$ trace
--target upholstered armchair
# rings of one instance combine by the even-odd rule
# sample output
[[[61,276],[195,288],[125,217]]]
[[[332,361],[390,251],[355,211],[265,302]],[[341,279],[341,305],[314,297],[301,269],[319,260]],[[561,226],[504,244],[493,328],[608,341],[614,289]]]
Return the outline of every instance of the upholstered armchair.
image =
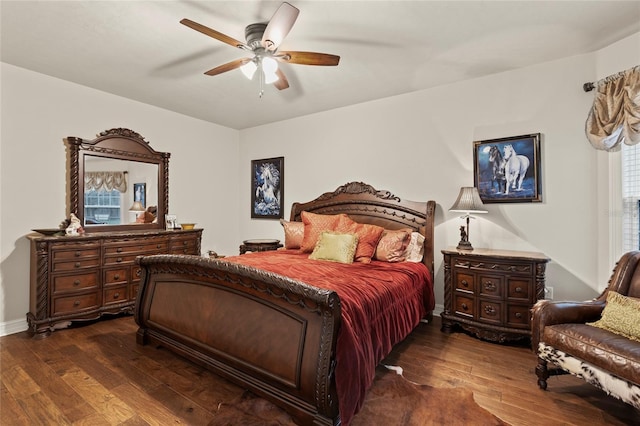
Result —
[[[584,302],[566,302],[541,300],[532,308],[532,348],[538,357],[536,372],[539,388],[547,389],[547,380],[550,375],[570,373],[603,390],[607,393],[640,409],[640,250],[624,254],[616,265],[607,287],[596,299]]]

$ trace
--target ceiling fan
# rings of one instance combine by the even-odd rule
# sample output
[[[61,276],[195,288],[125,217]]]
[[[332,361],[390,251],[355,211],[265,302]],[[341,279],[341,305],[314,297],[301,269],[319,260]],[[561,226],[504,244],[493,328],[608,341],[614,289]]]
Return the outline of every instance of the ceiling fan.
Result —
[[[246,44],[208,27],[185,18],[179,22],[184,25],[211,37],[237,48],[253,53],[252,57],[241,58],[216,67],[204,73],[213,76],[239,68],[247,78],[252,79],[257,70],[260,80],[260,98],[264,92],[264,84],[273,84],[277,89],[282,90],[290,86],[283,72],[278,66],[278,62],[307,65],[335,66],[339,64],[340,56],[314,52],[288,51],[278,51],[278,47],[294,25],[300,10],[284,1],[274,14],[268,23],[256,23],[246,26],[245,31]]]

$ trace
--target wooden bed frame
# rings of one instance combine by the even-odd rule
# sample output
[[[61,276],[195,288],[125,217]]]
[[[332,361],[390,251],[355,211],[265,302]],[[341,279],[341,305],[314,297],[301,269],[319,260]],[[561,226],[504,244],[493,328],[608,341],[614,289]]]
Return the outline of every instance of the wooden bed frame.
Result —
[[[338,425],[340,420],[334,373],[337,336],[341,321],[340,300],[335,292],[317,288],[283,276],[234,263],[192,256],[156,255],[136,259],[144,271],[136,304],[135,319],[138,326],[137,343],[161,345],[211,370],[285,409],[299,424]],[[290,220],[300,221],[302,211],[324,214],[346,213],[356,222],[376,224],[388,229],[411,228],[425,235],[423,261],[433,275],[433,238],[435,201],[417,202],[403,200],[387,191],[380,191],[362,182],[350,182],[307,203],[293,203]]]

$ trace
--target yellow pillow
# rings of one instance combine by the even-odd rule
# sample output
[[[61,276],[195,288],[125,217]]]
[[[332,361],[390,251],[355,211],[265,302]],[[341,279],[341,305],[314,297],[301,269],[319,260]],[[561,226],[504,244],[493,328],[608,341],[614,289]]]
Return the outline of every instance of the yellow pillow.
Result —
[[[358,236],[353,234],[345,234],[326,231],[321,233],[317,243],[313,251],[309,257],[310,259],[331,261],[348,264],[353,263],[356,250],[358,243]]]
[[[586,324],[604,329],[636,341],[640,341],[640,299],[625,296],[613,291],[609,291],[607,297],[607,303],[602,313],[601,319],[595,322]]]

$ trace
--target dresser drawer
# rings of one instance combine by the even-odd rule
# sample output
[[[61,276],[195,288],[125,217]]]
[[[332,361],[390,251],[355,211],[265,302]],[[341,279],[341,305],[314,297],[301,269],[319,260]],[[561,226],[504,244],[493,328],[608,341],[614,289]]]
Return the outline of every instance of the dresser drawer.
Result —
[[[123,268],[113,269],[108,269],[104,271],[104,280],[103,284],[106,286],[117,284],[125,284],[128,282],[129,274],[129,270],[128,266]]]
[[[504,293],[504,282],[503,277],[495,275],[481,275],[479,278],[479,294],[483,297],[487,297],[502,298]]]
[[[152,254],[164,252],[168,252],[169,244],[167,237],[162,239],[157,239],[141,242],[129,242],[125,243],[117,242],[113,242],[105,243],[105,255],[109,256],[110,255],[133,254]]]
[[[62,276],[53,276],[53,292],[54,294],[62,292],[82,290],[98,286],[98,271],[96,271],[83,274],[68,275]]]
[[[104,290],[104,295],[103,304],[106,305],[123,302],[128,300],[127,291],[127,286],[114,287],[111,287]]]
[[[88,309],[94,309],[100,306],[100,292],[93,292],[91,293],[62,297],[53,298],[53,310],[52,315],[54,316],[76,312]]]
[[[76,245],[78,246],[64,247],[64,250],[61,249],[52,251],[52,258],[54,262],[76,260],[74,259],[91,258],[96,258],[100,256],[100,248],[98,245],[90,246]]]
[[[52,266],[52,272],[65,272],[90,268],[96,268],[100,266],[100,259],[96,257],[97,258],[85,259],[79,259],[72,261],[65,262],[61,261],[54,262]]]
[[[124,254],[122,255],[110,256],[106,256],[104,260],[104,265],[106,266],[121,265],[125,265],[133,263],[135,261],[136,257],[142,254]]]

